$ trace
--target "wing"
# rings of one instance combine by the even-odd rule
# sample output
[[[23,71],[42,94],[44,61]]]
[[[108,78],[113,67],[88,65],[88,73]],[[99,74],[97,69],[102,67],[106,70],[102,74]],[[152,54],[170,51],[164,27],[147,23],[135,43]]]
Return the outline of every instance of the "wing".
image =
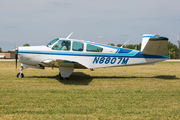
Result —
[[[41,63],[44,64],[46,65],[44,66],[55,67],[59,67],[63,65],[63,63],[67,63],[66,64],[68,68],[68,63],[73,64],[74,64],[74,68],[79,69],[87,69],[87,67],[83,65],[82,64],[75,61],[64,60],[60,59],[53,59],[55,60],[51,59],[45,59],[47,60],[42,60]]]

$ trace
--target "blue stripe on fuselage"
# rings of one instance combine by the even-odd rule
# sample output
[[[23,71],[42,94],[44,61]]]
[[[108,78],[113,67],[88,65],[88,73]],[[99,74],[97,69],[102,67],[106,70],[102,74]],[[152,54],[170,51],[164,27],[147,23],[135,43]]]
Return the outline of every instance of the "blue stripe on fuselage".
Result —
[[[149,55],[142,54],[141,51],[137,53],[133,58],[158,58],[169,59],[169,57],[165,56],[161,55],[163,56],[159,56]]]
[[[165,56],[161,56],[145,55],[141,54],[141,51],[132,50],[130,53],[121,53],[117,54],[113,53],[96,53],[80,52],[70,52],[54,51],[41,51],[25,50],[19,50],[19,53],[34,54],[50,55],[57,55],[72,56],[79,56],[94,57],[122,57],[137,58],[160,58],[167,59],[169,58]]]
[[[60,51],[59,52],[57,51],[34,51],[30,50],[32,51],[28,50],[20,50],[19,53],[35,54],[39,54],[54,55],[59,55],[74,56],[87,56],[91,57],[98,56],[107,57],[105,56],[112,57],[117,57],[124,56],[129,57],[134,56],[139,52],[137,51],[133,51],[129,53],[120,54],[110,53],[95,53],[81,52],[66,52],[62,51],[64,52]]]

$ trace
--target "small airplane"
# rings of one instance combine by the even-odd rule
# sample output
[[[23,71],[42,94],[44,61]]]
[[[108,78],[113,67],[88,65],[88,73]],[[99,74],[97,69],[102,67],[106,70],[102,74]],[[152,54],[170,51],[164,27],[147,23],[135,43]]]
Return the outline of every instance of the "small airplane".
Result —
[[[88,69],[92,70],[96,68],[114,67],[121,66],[139,65],[154,64],[157,62],[162,61],[168,59],[167,54],[168,38],[159,35],[153,34],[144,34],[142,40],[142,45],[140,51],[136,50],[128,49],[120,47],[111,46],[88,41],[74,39],[70,39],[71,33],[68,37],[64,38],[58,38],[54,39],[45,46],[37,46],[17,47],[9,51],[10,52],[16,54],[16,69],[17,67],[17,55],[21,64],[21,69],[17,76],[19,78],[23,78],[24,76],[23,72],[24,68],[28,68],[45,69],[45,67],[59,68],[59,72],[60,80],[68,80],[74,69]]]

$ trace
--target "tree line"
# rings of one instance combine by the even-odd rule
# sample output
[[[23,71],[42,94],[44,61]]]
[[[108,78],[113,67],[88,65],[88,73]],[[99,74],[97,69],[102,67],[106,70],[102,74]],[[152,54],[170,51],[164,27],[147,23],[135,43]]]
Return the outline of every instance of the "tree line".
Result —
[[[168,49],[167,56],[171,58],[169,59],[178,59],[179,57],[179,47],[178,46],[174,44],[169,41],[168,44]],[[123,48],[133,49],[140,50],[141,48],[141,43],[137,44],[132,44],[124,45]],[[118,44],[116,45],[112,43],[110,43],[107,45],[120,47],[124,44]],[[27,43],[22,46],[31,46]],[[0,48],[0,52],[3,52],[1,46]]]

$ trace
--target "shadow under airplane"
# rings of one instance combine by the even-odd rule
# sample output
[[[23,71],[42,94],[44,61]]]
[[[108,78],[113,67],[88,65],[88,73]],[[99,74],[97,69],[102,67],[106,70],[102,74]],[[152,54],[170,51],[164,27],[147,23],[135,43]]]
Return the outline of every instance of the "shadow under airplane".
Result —
[[[177,78],[176,75],[160,75],[151,77],[135,76],[109,76],[110,75],[106,76],[91,76],[81,72],[75,72],[70,76],[69,80],[60,80],[60,79],[59,75],[53,76],[29,76],[26,78],[47,78],[52,79],[54,78],[60,82],[60,83],[70,85],[89,85],[89,83],[91,83],[93,79],[101,78],[106,79],[117,79],[122,78],[120,79],[130,78],[128,79],[135,78],[155,78],[167,80],[175,80],[180,79],[180,78]]]

